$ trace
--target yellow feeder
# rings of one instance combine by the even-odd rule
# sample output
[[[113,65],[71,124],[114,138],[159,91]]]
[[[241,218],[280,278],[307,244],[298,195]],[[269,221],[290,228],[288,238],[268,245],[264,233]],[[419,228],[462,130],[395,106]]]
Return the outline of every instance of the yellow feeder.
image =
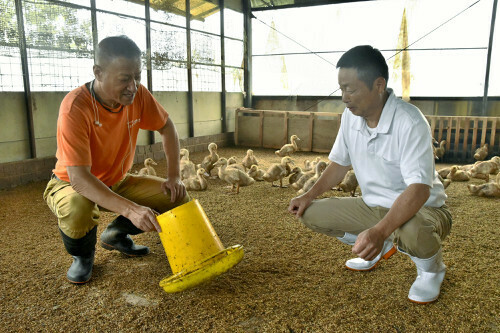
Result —
[[[159,284],[166,292],[171,293],[185,290],[217,276],[225,272],[242,260],[244,252],[242,245],[236,245],[225,249],[206,215],[198,201],[195,199],[156,217],[162,230],[159,235],[173,273],[174,274],[162,280]]]

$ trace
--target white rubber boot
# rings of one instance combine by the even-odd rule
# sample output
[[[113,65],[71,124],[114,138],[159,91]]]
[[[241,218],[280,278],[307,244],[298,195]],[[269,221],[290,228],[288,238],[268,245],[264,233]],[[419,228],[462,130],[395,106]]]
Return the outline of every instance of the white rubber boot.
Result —
[[[354,245],[357,238],[357,235],[351,234],[346,232],[343,237],[336,237],[337,239],[345,244],[353,246]]]
[[[440,249],[433,257],[426,259],[422,259],[408,255],[416,265],[417,269],[417,277],[410,289],[408,297],[410,301],[421,304],[426,304],[434,301],[439,297],[441,285],[444,279],[446,268],[442,259],[442,250]]]
[[[382,250],[373,260],[367,261],[361,258],[354,258],[346,261],[346,268],[356,271],[368,271],[374,269],[378,264],[382,258],[388,259],[397,251],[393,244],[392,240],[387,239],[384,243]]]

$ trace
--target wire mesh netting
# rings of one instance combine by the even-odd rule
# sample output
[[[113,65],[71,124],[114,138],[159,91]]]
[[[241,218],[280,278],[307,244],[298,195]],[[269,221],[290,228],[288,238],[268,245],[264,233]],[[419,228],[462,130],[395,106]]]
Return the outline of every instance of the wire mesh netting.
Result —
[[[21,43],[24,37],[26,45],[27,67],[30,89],[34,91],[68,91],[93,79],[92,67],[94,62],[94,34],[99,41],[108,36],[126,35],[135,41],[143,53],[144,70],[148,68],[146,48],[147,25],[144,5],[124,0],[101,0],[96,3],[96,31],[92,31],[92,11],[90,7],[90,0],[65,0],[61,1],[47,0],[0,0],[0,29],[0,91],[24,91]],[[151,20],[150,24],[152,91],[188,91],[188,56],[186,18],[182,11],[172,13],[150,8]],[[209,15],[192,21],[192,28],[200,31],[191,31],[191,60],[193,65],[193,89],[199,91],[222,91],[221,60],[220,13],[219,9],[215,8]],[[224,25],[232,37],[225,39],[226,46],[225,55],[228,67],[226,71],[227,91],[242,91],[243,53],[243,14],[227,9],[227,21]],[[22,26],[24,30],[19,30],[16,3],[21,6],[23,18]]]

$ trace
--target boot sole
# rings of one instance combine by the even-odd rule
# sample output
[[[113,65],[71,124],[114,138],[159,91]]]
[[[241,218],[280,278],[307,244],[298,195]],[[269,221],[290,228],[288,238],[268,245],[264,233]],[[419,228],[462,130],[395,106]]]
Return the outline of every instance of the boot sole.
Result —
[[[435,302],[437,299],[437,298],[433,300],[429,301],[419,301],[413,300],[409,298],[408,299],[409,301],[416,304],[423,305]]]
[[[100,243],[101,247],[107,250],[111,250],[109,251],[115,250],[129,257],[141,257],[146,255],[150,253],[149,252],[144,254],[132,254],[121,251],[115,247],[102,241],[100,241]]]
[[[373,266],[368,269],[356,269],[349,267],[346,264],[346,268],[352,271],[358,271],[363,272],[370,271],[376,268],[381,261],[382,258],[388,260],[386,259],[388,259],[397,252],[396,248],[393,246],[390,250],[381,257],[381,259],[374,264],[374,266]]]
[[[73,284],[80,285],[84,284],[90,281],[91,279],[90,277],[88,280],[84,281],[72,281],[71,279],[67,278],[68,281]]]

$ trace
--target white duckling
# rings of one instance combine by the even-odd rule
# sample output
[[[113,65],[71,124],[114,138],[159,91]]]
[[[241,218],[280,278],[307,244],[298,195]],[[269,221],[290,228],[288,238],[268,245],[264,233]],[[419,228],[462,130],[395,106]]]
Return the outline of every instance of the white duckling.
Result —
[[[300,140],[297,135],[292,135],[290,138],[290,144],[286,144],[279,150],[275,151],[275,154],[280,157],[289,156],[295,152],[297,151],[298,147],[296,142],[297,140],[301,141]]]
[[[326,167],[326,162],[320,162],[316,165],[315,170],[315,174],[305,182],[304,186],[298,192],[299,195],[307,192],[316,182],[319,178]]]
[[[338,189],[343,191],[344,192],[349,192],[351,195],[351,197],[356,197],[355,192],[358,186],[358,182],[354,171],[352,169],[347,172],[342,181],[338,186]]]
[[[225,181],[231,185],[231,191],[233,192],[236,186],[236,194],[238,194],[241,186],[247,186],[252,184],[256,181],[244,172],[238,169],[234,168],[228,168],[228,162],[226,158],[219,158],[219,159],[214,166],[219,166],[218,174],[220,179]]]
[[[200,165],[201,168],[205,169],[206,173],[210,176],[215,163],[216,163],[219,158],[219,156],[217,152],[218,147],[216,143],[212,142],[208,146],[209,155],[205,156]]]
[[[249,169],[253,166],[251,165],[258,165],[258,159],[256,158],[252,149],[248,149],[246,155],[242,160],[242,164],[245,168],[246,169],[244,170]]]
[[[151,158],[146,158],[144,162],[144,165],[145,167],[139,170],[138,175],[145,175],[156,176],[156,172],[154,168],[153,169],[153,165],[157,165],[157,163]]]
[[[191,178],[196,176],[196,168],[195,164],[191,161],[189,159],[189,152],[188,150],[184,148],[180,150],[180,166],[181,180]]]
[[[264,180],[263,176],[265,172],[256,165],[255,164],[251,166],[247,173],[247,174],[255,180],[258,181],[264,181]]]
[[[287,174],[287,170],[288,164],[295,164],[289,156],[286,156],[282,158],[281,163],[276,163],[271,165],[268,169],[263,176],[263,179],[268,182],[271,182],[271,186],[275,186],[274,182],[279,180],[280,182],[280,188],[284,187],[283,186],[282,180]]]
[[[450,172],[451,168],[452,167],[446,167],[442,168],[436,171],[438,172],[438,173],[442,178],[446,178]]]
[[[204,176],[206,171],[202,168],[199,168],[196,172],[196,176],[182,180],[186,188],[186,190],[197,191],[202,191],[206,190],[208,185],[207,181]]]
[[[467,171],[459,170],[458,166],[455,165],[451,167],[450,172],[447,176],[446,178],[451,180],[454,181],[468,181],[470,178],[469,174]]]
[[[477,161],[482,161],[487,157],[489,149],[489,146],[486,142],[483,146],[475,150],[474,157]]]

